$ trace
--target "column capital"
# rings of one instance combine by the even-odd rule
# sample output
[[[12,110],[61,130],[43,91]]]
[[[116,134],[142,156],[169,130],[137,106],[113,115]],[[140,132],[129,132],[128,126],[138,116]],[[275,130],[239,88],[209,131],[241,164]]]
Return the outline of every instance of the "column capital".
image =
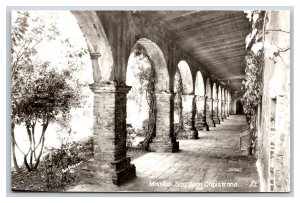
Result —
[[[132,86],[128,86],[125,84],[119,85],[112,83],[114,82],[108,81],[102,81],[100,82],[96,82],[92,84],[89,85],[91,90],[95,93],[128,93],[130,91],[131,87]]]
[[[202,99],[206,99],[206,96],[194,95],[197,97],[195,98]]]
[[[174,93],[169,91],[157,91],[159,92],[155,92],[155,95],[167,96],[171,96],[175,94]]]
[[[182,94],[182,97],[191,98],[193,98],[197,95],[184,94]]]
[[[90,57],[92,60],[96,60],[102,55],[98,52],[90,52],[89,55],[90,53]]]

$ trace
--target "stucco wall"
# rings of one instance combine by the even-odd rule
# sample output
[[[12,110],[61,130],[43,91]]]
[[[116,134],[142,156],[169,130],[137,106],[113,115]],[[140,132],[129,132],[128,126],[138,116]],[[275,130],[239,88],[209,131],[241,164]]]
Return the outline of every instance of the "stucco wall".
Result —
[[[290,50],[280,52],[280,56],[276,57],[275,61],[270,59],[269,56],[268,48],[266,48],[265,55],[265,66],[263,72],[263,87],[262,104],[261,106],[258,121],[258,148],[259,152],[258,157],[258,169],[261,175],[262,187],[263,191],[271,191],[282,192],[290,190],[290,107]],[[266,26],[266,31],[273,30],[268,32],[265,37],[265,42],[276,45],[284,50],[290,47],[290,18],[290,13],[285,11],[273,11],[268,13],[268,20]],[[279,29],[285,32],[278,31]]]

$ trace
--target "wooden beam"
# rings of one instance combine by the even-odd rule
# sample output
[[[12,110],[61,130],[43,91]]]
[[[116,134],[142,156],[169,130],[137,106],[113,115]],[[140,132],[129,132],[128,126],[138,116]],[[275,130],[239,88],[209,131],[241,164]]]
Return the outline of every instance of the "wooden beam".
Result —
[[[169,31],[175,31],[175,32],[179,30],[188,32],[186,31],[192,30],[196,28],[201,29],[207,29],[212,27],[219,26],[225,24],[229,24],[235,22],[233,21],[238,21],[242,20],[243,23],[246,19],[247,20],[245,15],[241,15],[241,13],[231,13],[233,14],[225,15],[224,15],[203,21],[200,20],[191,24],[184,26],[175,22],[168,22],[167,26],[170,27]],[[165,22],[160,22],[163,23]]]
[[[196,38],[193,39],[195,40],[188,40],[180,42],[179,45],[186,46],[194,45],[195,46],[208,46],[206,45],[221,43],[228,40],[243,39],[245,42],[245,39],[248,33],[234,32],[236,33],[233,33],[228,36],[228,34],[224,35],[220,36],[222,37],[217,36],[209,40],[200,40]]]
[[[245,40],[243,39],[237,39],[239,40],[231,41],[227,41],[223,43],[219,43],[213,44],[206,46],[201,46],[192,50],[196,51],[199,50],[204,50],[204,52],[206,52],[212,50],[221,49],[227,47],[232,47],[236,45],[241,45],[245,47]]]
[[[214,54],[223,53],[221,52],[236,51],[243,51],[244,47],[245,47],[245,43],[244,42],[240,43],[242,42],[238,43],[236,43],[234,44],[221,47],[214,46],[210,49],[202,50],[204,49],[200,48],[193,49],[193,53],[194,52],[198,54],[210,52],[214,52]],[[200,51],[197,51],[198,50]]]

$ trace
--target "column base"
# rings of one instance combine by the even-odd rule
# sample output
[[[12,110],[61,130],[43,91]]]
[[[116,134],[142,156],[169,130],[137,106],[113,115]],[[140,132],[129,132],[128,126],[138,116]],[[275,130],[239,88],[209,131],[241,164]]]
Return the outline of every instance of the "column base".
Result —
[[[195,130],[180,130],[177,134],[178,138],[183,139],[198,139],[198,132]]]
[[[213,118],[213,122],[216,124],[220,124],[220,119],[218,118]]]
[[[98,162],[93,159],[89,160],[86,166],[82,168],[80,174],[82,183],[87,184],[100,185],[111,184],[119,186],[124,183],[136,177],[136,169],[134,165],[130,163],[130,158],[126,157],[126,158],[112,162],[110,165],[106,164],[104,164],[101,166]]]
[[[214,122],[213,119],[207,119],[206,121],[208,126],[211,127],[216,127]]]
[[[206,122],[205,120],[201,119],[197,119],[195,123],[195,127],[197,131],[209,131],[209,127]]]
[[[154,139],[149,145],[149,150],[152,152],[169,152],[174,153],[179,151],[179,142],[175,140],[177,139],[175,138],[169,138],[168,140],[164,139],[158,140],[159,139]]]

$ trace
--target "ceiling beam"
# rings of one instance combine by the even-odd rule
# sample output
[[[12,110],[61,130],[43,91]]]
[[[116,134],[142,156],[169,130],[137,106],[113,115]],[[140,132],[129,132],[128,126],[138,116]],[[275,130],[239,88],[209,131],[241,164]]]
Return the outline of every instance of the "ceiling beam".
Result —
[[[216,26],[225,25],[223,24],[228,24],[232,23],[236,21],[244,21],[246,20],[246,16],[243,16],[239,13],[234,13],[230,15],[225,15],[215,18],[209,19],[205,21],[201,21],[195,22],[185,26],[183,26],[175,21],[176,22],[169,22],[165,25],[169,27],[170,27],[169,31],[174,31],[174,32],[178,31],[178,30],[187,32],[196,28],[199,29],[207,29]],[[160,22],[163,23],[164,23],[164,21]]]
[[[192,46],[190,45],[197,46],[205,46],[209,45],[213,43],[221,43],[228,40],[243,39],[245,40],[247,33],[235,32],[233,33],[231,33],[228,37],[228,34],[214,37],[214,38],[206,40],[201,40],[198,38],[192,38],[192,40],[186,40],[182,42],[180,42],[180,45],[187,46]]]

